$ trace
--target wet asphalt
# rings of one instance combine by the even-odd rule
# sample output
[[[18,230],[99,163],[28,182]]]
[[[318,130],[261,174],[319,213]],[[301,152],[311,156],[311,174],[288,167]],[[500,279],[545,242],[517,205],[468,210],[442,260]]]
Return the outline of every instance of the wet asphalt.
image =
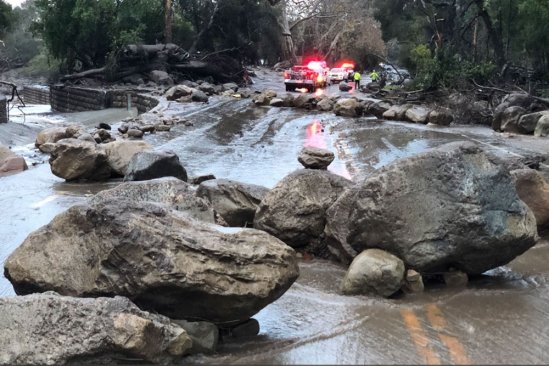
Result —
[[[549,241],[543,236],[536,246],[509,264],[470,281],[466,288],[449,288],[437,283],[430,283],[424,293],[399,296],[393,299],[342,295],[338,289],[346,269],[337,264],[314,259],[301,262],[301,276],[286,294],[256,315],[262,328],[259,336],[224,342],[216,355],[194,356],[188,361],[196,363],[251,364],[354,364],[358,363],[439,364],[549,364],[549,264]],[[330,113],[316,113],[283,108],[251,107],[250,100],[213,97],[208,104],[165,104],[158,108],[158,114],[182,116],[192,122],[193,126],[177,125],[169,132],[145,136],[147,140],[156,146],[176,151],[190,175],[207,174],[272,187],[283,177],[300,166],[297,160],[298,151],[305,145],[329,148],[337,153],[330,170],[358,182],[376,169],[393,161],[451,141],[464,140],[476,141],[500,155],[525,155],[536,152],[549,155],[549,143],[527,136],[509,137],[478,126],[456,126],[440,128],[399,122],[382,122],[369,118],[351,119],[337,117]],[[40,164],[26,172],[0,179],[0,208],[2,215],[0,230],[0,264],[34,230],[47,223],[57,214],[97,192],[119,183],[86,184],[68,183],[52,175],[47,164]],[[270,88],[282,92],[284,88],[273,73],[259,73],[255,80],[257,89]],[[14,296],[12,286],[1,276],[0,296]],[[24,141],[18,148],[31,151]]]

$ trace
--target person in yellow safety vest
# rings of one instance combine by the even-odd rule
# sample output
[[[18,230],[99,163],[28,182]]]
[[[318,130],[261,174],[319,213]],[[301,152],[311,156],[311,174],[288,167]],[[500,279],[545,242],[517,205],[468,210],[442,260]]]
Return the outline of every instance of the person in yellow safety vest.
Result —
[[[370,75],[370,79],[371,77],[372,82],[377,82],[378,78],[379,80],[379,75],[374,69]]]
[[[361,74],[357,71],[356,71],[353,76],[355,84],[355,90],[358,90],[360,87]]]

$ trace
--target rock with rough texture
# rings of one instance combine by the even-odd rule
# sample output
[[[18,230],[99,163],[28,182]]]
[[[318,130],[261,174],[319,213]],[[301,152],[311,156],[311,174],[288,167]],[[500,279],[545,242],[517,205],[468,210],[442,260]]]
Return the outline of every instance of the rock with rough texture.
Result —
[[[313,240],[318,239],[323,233],[326,220],[326,211],[337,199],[344,190],[351,185],[351,181],[327,171],[319,170],[302,169],[294,172],[282,179],[263,199],[255,216],[254,227],[272,234],[292,247],[306,246]]]
[[[269,105],[272,100],[277,97],[277,93],[271,90],[267,90],[259,94],[256,94],[252,99],[254,104],[259,105]]]
[[[209,99],[209,97],[203,92],[199,90],[193,90],[193,92],[191,96],[191,100],[195,102],[197,102],[208,103]]]
[[[534,136],[539,137],[545,137],[549,136],[549,115],[543,115],[538,121],[534,132]]]
[[[406,120],[410,121],[411,122],[423,124],[427,124],[428,122],[428,118],[431,111],[431,110],[421,106],[414,106],[406,110],[405,115]]]
[[[314,104],[316,103],[316,99],[314,95],[307,93],[300,93],[293,101],[293,106],[296,108],[308,109],[312,109]]]
[[[174,83],[172,78],[171,77],[167,72],[160,70],[154,70],[149,73],[149,75],[150,79],[157,84],[162,85],[171,85]]]
[[[143,138],[144,132],[141,130],[132,128],[127,131],[127,136],[132,139],[139,139]]]
[[[348,265],[359,253],[348,244],[347,237],[350,231],[349,222],[358,191],[357,187],[354,186],[345,190],[334,203],[329,208],[326,213],[326,225],[324,231],[324,236],[327,247],[331,254],[341,262]]]
[[[334,108],[334,113],[339,116],[350,117],[358,117],[362,115],[363,111],[362,106],[356,99],[352,98],[341,98],[335,103]]]
[[[384,113],[392,107],[393,106],[389,103],[384,101],[380,101],[380,102],[371,103],[368,109],[368,113],[372,114],[378,118],[382,118]]]
[[[179,320],[173,319],[172,321],[186,331],[192,341],[192,347],[189,351],[190,354],[204,353],[205,354],[213,353],[217,350],[217,346],[219,341],[219,329],[215,324],[201,321],[195,322],[191,322],[184,320]]]
[[[522,115],[526,113],[526,109],[516,106],[518,107],[510,107],[504,110],[501,116],[501,130],[505,132],[520,133],[520,128],[518,127],[518,123],[519,119]]]
[[[215,94],[215,86],[209,83],[205,82],[201,84],[198,87],[199,90],[207,94],[207,95],[211,95]]]
[[[24,158],[19,156],[14,153],[7,147],[0,145],[0,177],[2,176],[14,174],[29,169]]]
[[[116,359],[129,357],[150,362],[163,363],[179,361],[184,354],[189,352],[193,342],[184,329],[166,317],[142,311],[127,299],[122,297],[106,298],[76,298],[61,296],[49,291],[49,293],[15,297],[0,298],[0,365],[60,365],[78,360],[78,363],[112,363]]]
[[[403,105],[396,105],[392,106],[382,114],[383,119],[394,120],[403,120],[405,116],[407,110],[413,106],[409,104],[405,104]]]
[[[538,171],[531,169],[521,169],[512,171],[511,173],[515,181],[517,193],[522,201],[524,201],[533,212],[538,226],[544,228],[549,228],[549,184]]]
[[[205,181],[210,180],[216,179],[215,175],[211,174],[208,174],[204,175],[190,177],[188,178],[188,182],[193,185],[198,185]]]
[[[414,270],[407,270],[403,286],[402,288],[404,292],[409,293],[416,293],[424,291],[424,283],[421,274]]]
[[[405,267],[403,262],[395,256],[382,250],[376,249],[368,249],[359,254],[352,262],[343,280],[342,287],[342,292],[347,295],[371,294],[388,297],[399,291],[404,281]]]
[[[226,83],[222,85],[224,91],[229,91],[236,92],[238,89],[238,85],[235,83]]]
[[[4,159],[0,159],[0,176],[10,175],[29,169],[24,158],[20,156],[14,155]]]
[[[200,184],[196,192],[196,195],[209,201],[215,210],[229,226],[239,227],[243,227],[253,224],[255,213],[258,208],[261,201],[269,191],[269,189],[261,186],[224,179],[215,179],[213,180],[208,180]]]
[[[358,192],[349,223],[351,229],[347,239],[349,244],[358,251],[373,247],[385,250],[396,255],[404,261],[408,267],[422,273],[443,272],[452,267],[471,274],[477,274],[507,263],[534,245],[537,239],[537,230],[534,214],[518,197],[513,180],[508,170],[491,160],[489,155],[472,143],[459,142],[448,144],[406,159],[399,160],[379,170],[363,182]]]
[[[429,113],[428,120],[429,123],[442,126],[447,126],[451,124],[453,122],[454,118],[450,111],[440,110],[434,110]]]
[[[177,155],[170,151],[142,151],[133,155],[128,165],[127,172],[124,178],[127,181],[135,181],[146,180],[170,176],[178,178],[184,181],[187,181],[187,174],[185,169],[181,164]]]
[[[519,118],[517,127],[521,133],[528,134],[533,134],[536,128],[537,124],[541,117],[545,115],[549,115],[549,111],[544,111],[540,112],[537,112],[523,115]]]
[[[91,205],[106,204],[123,200],[134,202],[148,202],[164,204],[190,217],[209,223],[216,223],[214,210],[209,202],[203,198],[197,197],[194,190],[185,182],[177,178],[171,177],[155,179],[145,181],[125,182],[112,189],[102,191],[93,196],[89,201]]]
[[[317,104],[317,109],[321,111],[325,111],[325,112],[333,110],[334,106],[334,102],[329,98],[322,98]]]
[[[101,181],[109,179],[111,175],[111,169],[108,163],[107,155],[103,149],[96,144],[86,141],[75,139],[64,139],[57,142],[50,154],[49,163],[53,174],[68,181],[82,179],[97,181]]]
[[[35,145],[40,151],[44,152],[46,151],[42,151],[41,146],[46,143],[55,143],[59,141],[68,137],[67,132],[67,128],[63,127],[50,127],[52,128],[47,128],[39,132],[37,136],[35,141]]]
[[[339,83],[339,90],[342,91],[346,92],[352,89],[352,86],[343,81]]]
[[[114,174],[122,176],[126,175],[128,166],[133,155],[139,152],[152,150],[152,146],[143,141],[113,141],[115,142],[108,143],[103,146],[107,156],[107,160]]]
[[[165,94],[166,99],[170,101],[174,101],[182,97],[188,96],[192,94],[193,90],[193,88],[183,85],[178,85],[171,87]]]
[[[298,161],[307,169],[317,169],[326,170],[328,166],[332,163],[335,158],[334,153],[328,150],[320,148],[312,147],[304,147],[301,151],[298,157]]]
[[[54,218],[52,222],[29,235],[5,262],[5,274],[18,294],[53,290],[64,295],[79,296],[108,296],[119,295],[128,297],[142,309],[158,312],[171,318],[219,323],[244,321],[281,296],[297,278],[299,271],[295,252],[279,240],[261,231],[250,229],[227,232],[191,219],[164,205],[119,200],[109,204],[75,206]]]
[[[280,98],[274,98],[270,101],[269,105],[273,107],[283,107],[284,105],[284,100]]]

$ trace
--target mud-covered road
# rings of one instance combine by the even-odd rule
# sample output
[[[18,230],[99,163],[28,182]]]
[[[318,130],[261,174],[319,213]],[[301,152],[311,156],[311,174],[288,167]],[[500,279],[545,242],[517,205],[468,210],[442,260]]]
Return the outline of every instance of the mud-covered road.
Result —
[[[215,356],[195,356],[190,361],[197,363],[249,364],[388,363],[413,364],[525,363],[538,364],[549,363],[549,240],[543,239],[535,247],[508,265],[489,272],[463,289],[453,289],[432,285],[423,293],[388,300],[362,296],[349,297],[339,294],[339,284],[346,270],[336,264],[315,260],[301,262],[301,277],[287,293],[256,316],[262,328],[258,337],[224,343]],[[473,140],[502,155],[523,155],[535,152],[549,154],[549,144],[545,141],[528,136],[507,137],[484,127],[456,126],[441,128],[397,122],[380,122],[369,118],[347,119],[324,113],[264,107],[252,107],[250,101],[215,97],[207,104],[164,104],[158,109],[160,114],[186,117],[194,126],[177,125],[171,132],[145,136],[149,142],[175,151],[191,175],[212,173],[221,178],[228,178],[273,187],[282,177],[301,166],[297,161],[298,151],[305,145],[325,147],[335,152],[337,157],[330,170],[358,182],[376,169],[393,161],[450,141]],[[3,214],[0,229],[0,264],[34,230],[50,221],[55,215],[99,190],[111,187],[118,183],[94,184],[66,183],[52,175],[47,164],[40,164],[26,172],[0,179],[0,210]],[[261,89],[268,87],[282,91],[283,85],[270,74],[258,74],[255,87]],[[2,277],[0,281],[0,296],[13,296],[11,285]],[[18,149],[23,151],[28,140],[22,139]],[[121,111],[115,111],[110,117],[114,123]],[[28,127],[17,126],[17,132]],[[101,117],[109,121],[109,113]]]

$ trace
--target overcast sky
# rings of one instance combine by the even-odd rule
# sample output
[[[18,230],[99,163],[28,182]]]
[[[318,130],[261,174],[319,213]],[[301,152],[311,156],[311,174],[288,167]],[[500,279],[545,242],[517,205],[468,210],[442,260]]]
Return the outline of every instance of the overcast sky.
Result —
[[[14,7],[19,6],[24,0],[3,0],[9,4],[13,5],[11,6]]]

